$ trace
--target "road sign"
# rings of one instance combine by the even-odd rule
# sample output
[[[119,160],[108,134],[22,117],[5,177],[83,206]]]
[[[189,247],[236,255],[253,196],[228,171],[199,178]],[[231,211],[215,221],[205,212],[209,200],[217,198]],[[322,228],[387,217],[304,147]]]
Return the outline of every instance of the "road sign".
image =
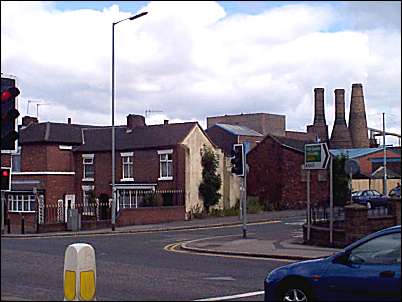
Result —
[[[328,148],[326,143],[317,143],[315,144],[306,144],[305,147],[305,166],[304,164],[305,169],[326,169],[329,162],[330,156]]]

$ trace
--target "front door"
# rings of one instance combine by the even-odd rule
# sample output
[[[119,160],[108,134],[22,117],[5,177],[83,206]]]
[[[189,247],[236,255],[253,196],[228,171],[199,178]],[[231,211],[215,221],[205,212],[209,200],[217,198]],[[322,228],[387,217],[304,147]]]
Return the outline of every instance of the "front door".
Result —
[[[68,220],[68,210],[70,209],[74,209],[75,207],[75,195],[73,194],[69,195],[66,195],[65,198],[65,222],[69,221]]]

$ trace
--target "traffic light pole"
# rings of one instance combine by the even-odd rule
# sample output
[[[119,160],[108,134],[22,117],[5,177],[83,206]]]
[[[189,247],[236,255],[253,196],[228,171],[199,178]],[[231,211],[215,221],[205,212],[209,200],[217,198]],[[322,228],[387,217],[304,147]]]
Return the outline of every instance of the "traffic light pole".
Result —
[[[245,166],[244,177],[242,177],[242,181],[243,183],[242,188],[243,188],[241,196],[242,198],[242,223],[243,239],[246,239],[247,237],[247,178],[248,168],[247,163]]]

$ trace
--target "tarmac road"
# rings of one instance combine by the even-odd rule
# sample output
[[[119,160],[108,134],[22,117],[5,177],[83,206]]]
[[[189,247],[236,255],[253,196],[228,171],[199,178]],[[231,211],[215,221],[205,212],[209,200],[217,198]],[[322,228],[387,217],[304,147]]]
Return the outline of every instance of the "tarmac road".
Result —
[[[288,261],[203,255],[184,252],[173,252],[164,248],[172,244],[214,236],[241,235],[243,230],[239,226],[231,227],[146,233],[89,235],[76,237],[26,238],[20,239],[2,238],[1,253],[1,300],[63,300],[63,275],[64,253],[67,246],[73,243],[82,242],[90,244],[95,248],[97,268],[97,300],[140,300],[147,301],[164,300],[185,301],[204,299],[208,301],[248,301],[263,300],[263,280],[267,273],[276,267],[289,263]],[[291,218],[281,222],[248,226],[248,237],[258,236],[266,238],[288,238],[292,234],[297,234],[301,227],[294,218],[294,225]]]

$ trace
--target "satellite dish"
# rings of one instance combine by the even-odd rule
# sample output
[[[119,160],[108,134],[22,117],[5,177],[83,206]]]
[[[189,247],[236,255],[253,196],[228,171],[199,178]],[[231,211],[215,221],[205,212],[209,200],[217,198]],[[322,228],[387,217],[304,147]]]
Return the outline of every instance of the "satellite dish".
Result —
[[[359,173],[360,172],[360,168],[359,163],[355,160],[350,159],[345,161],[344,169],[346,174],[350,174],[355,175]]]

